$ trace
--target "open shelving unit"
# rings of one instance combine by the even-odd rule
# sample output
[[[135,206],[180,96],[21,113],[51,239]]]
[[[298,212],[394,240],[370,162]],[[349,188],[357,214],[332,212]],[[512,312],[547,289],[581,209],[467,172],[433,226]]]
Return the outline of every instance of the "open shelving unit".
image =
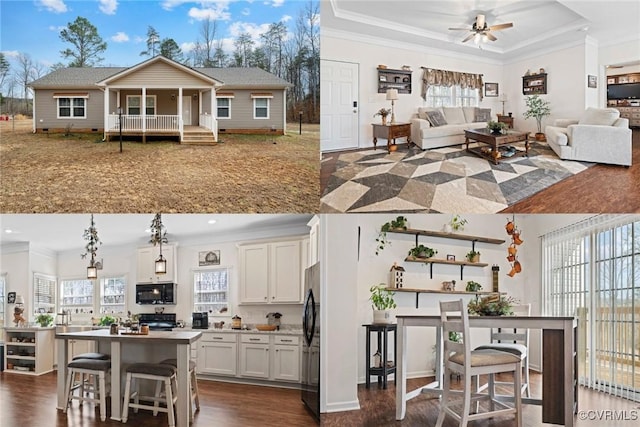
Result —
[[[39,375],[53,371],[53,356],[54,336],[55,332],[53,327],[43,328],[26,328],[5,328],[5,368],[4,372],[31,375]]]

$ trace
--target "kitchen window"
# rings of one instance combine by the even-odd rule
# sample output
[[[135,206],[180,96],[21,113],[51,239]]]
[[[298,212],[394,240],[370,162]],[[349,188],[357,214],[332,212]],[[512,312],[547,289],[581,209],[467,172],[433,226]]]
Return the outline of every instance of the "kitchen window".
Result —
[[[253,99],[254,119],[269,119],[270,98],[265,98],[262,97]]]
[[[428,87],[425,105],[428,107],[474,107],[479,106],[478,89],[472,88],[463,88],[459,86],[447,86],[436,85]]]
[[[58,119],[71,118],[79,118],[83,119],[86,118],[86,98],[74,98],[67,97],[63,98],[57,98],[58,112]]]
[[[141,115],[141,95],[127,95],[126,99],[127,105],[127,115]],[[146,98],[146,115],[156,115],[156,95],[147,95]]]
[[[55,277],[38,273],[34,273],[33,280],[34,297],[33,300],[33,313],[55,313],[56,291],[56,283],[57,281]]]
[[[231,118],[231,99],[229,98],[217,98],[217,118],[222,119],[227,119]]]
[[[87,314],[92,312],[94,307],[93,304],[94,286],[92,280],[84,279],[71,279],[67,280],[61,280],[60,285],[60,294],[59,307],[61,312],[67,312],[72,314],[85,313]]]
[[[123,276],[100,279],[100,301],[99,314],[124,314],[126,311],[126,278]]]
[[[198,270],[194,271],[193,288],[193,293],[194,297],[193,304],[193,312],[207,312],[213,315],[229,315],[228,309],[229,307],[229,268],[215,268],[217,269]]]

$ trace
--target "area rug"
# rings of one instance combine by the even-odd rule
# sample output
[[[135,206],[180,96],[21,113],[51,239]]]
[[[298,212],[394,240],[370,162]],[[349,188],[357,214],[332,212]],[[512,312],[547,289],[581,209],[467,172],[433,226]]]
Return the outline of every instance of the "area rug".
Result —
[[[403,146],[390,154],[384,149],[360,151],[341,154],[336,163],[336,170],[331,176],[321,199],[320,213],[345,212],[496,213],[554,184],[589,168],[593,163],[562,160],[544,143],[534,141],[530,143],[529,156],[505,158],[497,165],[466,151],[462,145],[423,151],[416,147],[407,148]]]

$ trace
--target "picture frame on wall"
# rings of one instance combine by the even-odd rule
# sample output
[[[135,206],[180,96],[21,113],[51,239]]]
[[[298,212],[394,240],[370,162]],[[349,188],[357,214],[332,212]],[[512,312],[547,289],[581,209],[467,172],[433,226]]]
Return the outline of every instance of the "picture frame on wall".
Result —
[[[202,251],[198,253],[198,264],[201,268],[203,266],[220,265],[220,250],[212,250],[208,251]]]
[[[447,254],[446,258],[448,262],[449,261],[455,261],[455,255],[451,254]]]
[[[597,76],[593,75],[588,75],[588,87],[591,88],[597,88]]]
[[[9,292],[7,296],[7,303],[10,304],[15,304],[16,298],[16,292]]]
[[[499,95],[499,87],[498,83],[485,83],[485,96],[488,97],[498,97]]]

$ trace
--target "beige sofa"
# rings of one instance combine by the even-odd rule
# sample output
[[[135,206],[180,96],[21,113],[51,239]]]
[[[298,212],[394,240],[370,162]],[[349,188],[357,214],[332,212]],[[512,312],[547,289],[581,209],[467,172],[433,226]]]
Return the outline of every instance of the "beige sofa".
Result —
[[[619,117],[619,110],[611,108],[602,109],[588,108],[579,120],[556,119],[553,126],[546,126],[545,133],[548,144],[561,159],[593,162],[628,166],[632,165],[632,132],[629,126],[628,119]]]
[[[422,149],[428,149],[454,145],[458,145],[464,143],[464,131],[468,129],[486,128],[488,120],[492,120],[491,109],[482,109],[475,107],[441,107],[437,108],[419,108],[417,113],[411,120],[411,140]],[[438,111],[444,116],[446,123],[439,126],[435,126],[429,121],[428,113]],[[485,120],[476,120],[480,118]]]

